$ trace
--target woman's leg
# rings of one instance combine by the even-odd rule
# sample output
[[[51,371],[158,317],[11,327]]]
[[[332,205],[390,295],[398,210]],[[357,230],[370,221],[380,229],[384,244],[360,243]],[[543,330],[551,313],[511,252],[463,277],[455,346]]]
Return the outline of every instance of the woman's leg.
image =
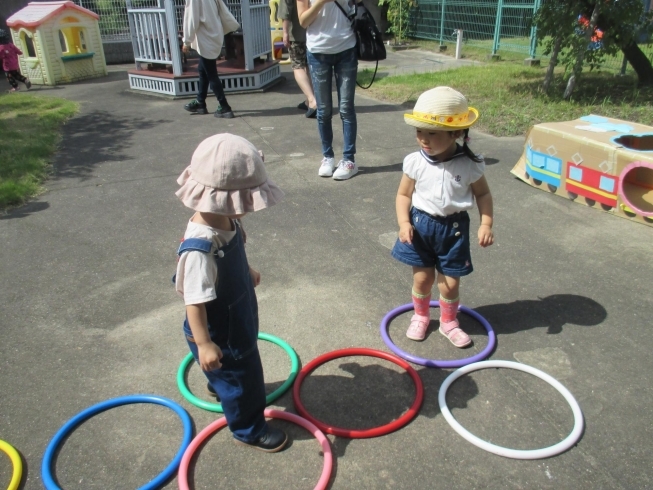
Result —
[[[355,161],[357,129],[357,123],[354,103],[358,62],[356,55],[355,48],[353,48],[338,54],[338,59],[334,67],[335,76],[339,102],[339,110],[343,125],[343,137],[344,141],[343,156],[343,160],[353,162]]]
[[[333,72],[332,59],[334,55],[320,54],[318,53],[314,54],[309,51],[307,57],[315,96],[317,104],[317,115],[318,129],[322,144],[322,152],[324,157],[329,158],[334,158],[333,143],[332,118],[332,80]]]
[[[204,107],[206,106],[206,99],[208,91],[209,85],[209,78],[206,69],[206,65],[209,60],[199,56],[198,67],[199,80],[198,85],[198,93],[196,99],[199,104]]]
[[[210,86],[220,106],[221,107],[226,110],[231,110],[226,98],[217,70],[216,60],[209,60],[204,60],[204,70]]]
[[[303,42],[291,42],[289,49],[291,61],[291,66],[296,82],[303,93],[306,99],[308,109],[316,109],[317,106],[308,67],[306,44]]]

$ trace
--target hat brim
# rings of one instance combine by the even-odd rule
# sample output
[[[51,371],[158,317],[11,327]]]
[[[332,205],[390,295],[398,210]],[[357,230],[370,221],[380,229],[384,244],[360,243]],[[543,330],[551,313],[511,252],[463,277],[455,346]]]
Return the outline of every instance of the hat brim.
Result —
[[[441,123],[414,116],[411,114],[404,114],[404,119],[405,123],[416,128],[429,129],[435,129],[443,131],[455,131],[463,129],[467,129],[474,125],[478,121],[479,115],[478,111],[475,108],[469,107],[468,118],[466,123],[462,124],[451,124]]]
[[[192,179],[189,166],[179,178],[178,182],[181,186],[176,194],[185,206],[196,211],[225,215],[238,215],[258,211],[275,205],[283,198],[284,192],[269,178],[260,185],[252,188],[233,190],[225,190],[208,187]]]

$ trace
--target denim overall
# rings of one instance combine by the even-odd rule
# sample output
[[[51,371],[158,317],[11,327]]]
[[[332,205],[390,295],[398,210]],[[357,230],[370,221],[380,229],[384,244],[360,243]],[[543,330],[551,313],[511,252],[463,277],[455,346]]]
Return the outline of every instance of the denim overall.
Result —
[[[242,231],[236,225],[237,233],[229,243],[213,253],[218,267],[217,298],[205,304],[210,337],[223,351],[222,368],[204,373],[220,399],[229,427],[235,438],[247,443],[253,443],[267,432],[267,424],[263,414],[266,404],[266,398],[262,364],[257,346],[258,328],[258,307],[244,247]],[[183,241],[178,249],[178,256],[190,250],[211,253],[212,241],[203,239],[191,238]],[[190,350],[198,362],[198,350],[187,319],[184,323],[184,331]]]

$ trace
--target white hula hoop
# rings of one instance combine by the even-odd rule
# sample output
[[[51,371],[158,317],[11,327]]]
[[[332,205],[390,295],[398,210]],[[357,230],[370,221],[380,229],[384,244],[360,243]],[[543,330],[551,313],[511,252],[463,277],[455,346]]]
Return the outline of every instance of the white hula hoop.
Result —
[[[458,369],[449,375],[442,384],[439,391],[438,400],[441,412],[453,429],[464,438],[478,447],[492,453],[508,458],[529,460],[547,458],[562,453],[574,445],[580,438],[584,429],[583,415],[578,403],[570,392],[558,381],[549,375],[533,367],[516,362],[499,360],[475,362]],[[446,393],[451,384],[457,379],[467,373],[488,368],[507,368],[522,371],[533,375],[547,382],[561,394],[568,402],[572,410],[574,418],[574,426],[570,434],[562,441],[547,448],[532,450],[516,450],[492,444],[477,437],[461,426],[452,415],[446,404]]]

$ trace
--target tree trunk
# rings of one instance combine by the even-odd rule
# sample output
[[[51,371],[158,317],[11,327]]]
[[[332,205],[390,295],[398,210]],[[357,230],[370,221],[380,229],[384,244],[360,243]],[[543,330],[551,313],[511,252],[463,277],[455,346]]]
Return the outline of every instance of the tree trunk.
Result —
[[[558,35],[555,41],[550,60],[542,87],[544,92],[548,92],[554,75],[554,69],[557,64],[557,60],[561,47],[563,39],[563,35]]]
[[[598,21],[600,4],[600,0],[597,0],[594,5],[594,8],[588,25],[585,30],[584,37],[585,42],[580,46],[578,50],[576,62],[573,69],[573,74],[569,79],[567,87],[564,93],[564,99],[569,99],[571,96],[576,83],[582,72],[583,61]]]
[[[621,48],[626,58],[637,74],[639,85],[653,85],[653,67],[650,60],[648,58],[641,50],[635,41],[636,40],[632,40],[625,46]]]

